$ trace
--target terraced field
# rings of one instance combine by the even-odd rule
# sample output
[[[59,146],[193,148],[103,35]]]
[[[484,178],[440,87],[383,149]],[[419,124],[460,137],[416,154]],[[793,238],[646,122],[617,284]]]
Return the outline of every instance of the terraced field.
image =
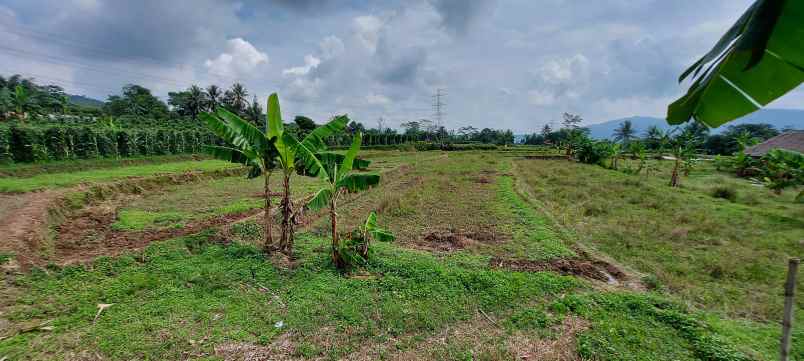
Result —
[[[0,241],[4,273],[0,300],[0,359],[114,359],[301,360],[305,359],[562,360],[773,360],[777,355],[783,269],[785,257],[804,254],[803,209],[788,195],[770,199],[765,191],[704,167],[686,179],[685,187],[677,191],[664,187],[666,169],[649,176],[636,176],[563,160],[527,159],[538,154],[523,149],[495,152],[368,152],[363,155],[382,176],[380,185],[364,193],[347,195],[340,210],[343,230],[357,226],[372,210],[397,239],[392,243],[373,242],[368,264],[343,275],[331,265],[328,252],[329,220],[323,213],[307,213],[298,229],[295,261],[262,255],[261,180],[247,180],[242,170],[210,161],[183,160],[118,167],[113,172],[100,167],[71,173],[28,174],[4,178],[3,227],[23,209],[37,209],[39,224],[28,223],[22,242]],[[711,179],[733,183],[740,191],[735,203],[710,196]],[[305,197],[321,185],[319,179],[296,176],[291,187],[294,200]],[[798,312],[794,338],[804,340],[804,314]],[[794,343],[794,358],[804,358],[804,346]]]

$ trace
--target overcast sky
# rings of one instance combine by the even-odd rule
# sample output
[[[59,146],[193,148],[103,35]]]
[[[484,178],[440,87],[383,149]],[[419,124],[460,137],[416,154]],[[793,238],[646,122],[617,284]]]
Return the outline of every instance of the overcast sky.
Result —
[[[299,113],[320,122],[335,114],[345,113],[369,126],[376,126],[378,117],[385,117],[387,127],[409,120],[432,118],[431,97],[437,88],[445,88],[445,125],[452,129],[462,126],[509,128],[519,133],[538,130],[543,124],[559,120],[563,111],[582,114],[588,124],[632,115],[663,116],[668,103],[687,89],[674,80],[684,68],[709,49],[750,4],[751,0],[414,0],[402,1],[272,0],[252,1],[174,0],[0,0],[0,73],[21,73],[42,82],[62,85],[71,93],[104,99],[129,82],[145,86],[164,99],[169,91],[213,83],[226,87],[239,80],[263,102],[269,93],[278,91],[286,120]],[[804,90],[799,89],[774,103],[770,107],[800,108],[804,101]]]

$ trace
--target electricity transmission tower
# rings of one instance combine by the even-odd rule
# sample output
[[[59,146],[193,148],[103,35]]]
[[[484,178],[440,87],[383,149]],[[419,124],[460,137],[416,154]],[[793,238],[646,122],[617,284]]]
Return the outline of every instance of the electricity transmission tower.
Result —
[[[432,96],[433,100],[432,106],[433,108],[433,113],[436,124],[435,123],[436,130],[438,133],[439,142],[443,144],[443,140],[440,133],[441,128],[443,125],[443,118],[445,114],[443,108],[447,105],[443,100],[447,95],[443,88],[437,88],[436,93]]]

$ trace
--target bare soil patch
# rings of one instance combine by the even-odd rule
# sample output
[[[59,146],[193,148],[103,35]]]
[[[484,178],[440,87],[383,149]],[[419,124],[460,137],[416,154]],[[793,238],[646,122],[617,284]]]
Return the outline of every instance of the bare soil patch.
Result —
[[[474,245],[481,244],[492,244],[501,243],[507,240],[507,237],[492,230],[468,231],[460,229],[451,229],[447,230],[439,230],[431,231],[415,242],[415,247],[423,249],[437,251],[453,251],[468,248]]]
[[[0,244],[0,252],[13,253],[19,266],[25,269],[28,265],[38,263],[41,259],[40,248],[47,232],[48,211],[52,202],[58,197],[59,193],[50,191],[19,194],[0,194]]]
[[[114,230],[111,226],[115,219],[114,210],[108,207],[97,206],[86,209],[80,215],[69,220],[56,228],[58,235],[56,239],[55,263],[62,265],[86,262],[100,256],[115,256],[127,251],[141,249],[154,241],[163,240],[194,234],[206,229],[229,224],[260,213],[259,209],[216,217],[188,223],[179,228],[171,228],[131,232]]]
[[[546,261],[535,261],[523,259],[507,259],[496,257],[491,259],[489,263],[492,268],[496,268],[527,272],[556,272],[563,275],[569,275],[578,276],[608,283],[614,284],[626,279],[626,274],[613,265],[601,260],[595,260],[580,258],[562,259],[558,259]]]

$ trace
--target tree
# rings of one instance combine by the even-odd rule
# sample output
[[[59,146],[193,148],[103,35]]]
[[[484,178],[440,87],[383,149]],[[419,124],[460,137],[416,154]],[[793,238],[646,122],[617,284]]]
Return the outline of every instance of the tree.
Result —
[[[569,113],[565,112],[562,116],[563,120],[562,123],[564,128],[572,130],[580,127],[580,124],[584,119],[579,115]]]
[[[206,95],[206,110],[209,112],[213,112],[218,105],[220,104],[222,96],[222,91],[218,86],[213,84],[208,86],[205,91]]]
[[[275,147],[278,154],[278,164],[283,173],[283,186],[282,199],[280,206],[282,213],[281,239],[277,248],[291,258],[293,257],[294,228],[294,212],[290,192],[290,184],[291,176],[298,171],[303,174],[324,177],[326,174],[315,154],[326,148],[325,139],[332,135],[343,131],[349,121],[347,116],[336,116],[330,122],[317,128],[311,132],[300,142],[289,132],[285,131],[278,100],[278,95],[275,93],[270,95],[268,100],[267,129],[267,137],[276,138]]]
[[[156,119],[163,119],[167,118],[168,110],[167,105],[151,94],[150,90],[138,85],[127,85],[123,87],[122,95],[111,95],[108,99],[104,109],[107,114],[117,117],[124,115],[131,115]]]
[[[193,84],[188,90],[177,92],[168,92],[168,104],[173,107],[174,111],[180,115],[189,117],[193,120],[197,120],[198,114],[206,108],[207,101],[204,91],[199,87]]]
[[[201,113],[201,118],[214,133],[227,142],[227,146],[206,146],[205,150],[214,157],[231,162],[243,164],[250,167],[248,178],[254,178],[264,175],[264,221],[265,236],[263,248],[266,253],[270,251],[270,247],[273,245],[271,195],[269,183],[271,173],[275,170],[278,153],[275,144],[278,137],[274,134],[261,132],[258,128],[222,107],[218,107],[213,113]]]
[[[630,120],[626,120],[621,123],[615,130],[613,136],[614,136],[614,140],[623,144],[626,145],[634,138],[636,133]]]
[[[327,181],[326,186],[317,191],[313,197],[308,203],[308,207],[313,210],[329,207],[332,237],[331,249],[333,262],[338,268],[343,269],[348,265],[342,254],[342,249],[337,230],[337,202],[339,197],[346,192],[354,193],[365,190],[379,183],[380,176],[376,174],[351,174],[361,144],[362,134],[359,132],[354,135],[352,145],[345,155],[341,155],[334,153],[323,153],[318,156],[324,167],[324,177]]]
[[[715,45],[711,50],[680,75],[679,83],[691,75],[695,78],[687,93],[668,106],[667,121],[671,124],[681,124],[692,118],[711,127],[716,127],[755,111],[800,85],[804,79],[804,42],[800,41],[804,34],[801,25],[804,21],[804,1],[756,0]]]
[[[685,172],[687,175],[692,165],[691,161],[695,154],[695,144],[693,140],[687,136],[682,135],[677,137],[670,142],[671,152],[674,158],[674,165],[671,174],[670,187],[678,187],[680,184],[680,171],[683,164],[685,167]]]
[[[646,144],[646,147],[653,150],[658,149],[663,135],[663,131],[656,125],[651,125],[653,126],[648,127],[644,135],[645,140]]]
[[[231,88],[224,93],[223,100],[224,105],[234,112],[241,114],[245,111],[248,104],[247,97],[249,94],[248,92],[242,84],[238,82],[233,84]]]
[[[247,119],[256,125],[260,124],[260,120],[263,116],[263,110],[258,101],[256,96],[254,96],[252,101],[245,111],[245,115]]]
[[[316,128],[315,122],[311,119],[305,116],[297,115],[294,119],[294,123],[298,126],[299,130],[299,136],[303,138],[304,137],[311,132]]]
[[[544,138],[552,132],[552,130],[549,124],[545,124],[542,128],[541,130],[541,134]]]

